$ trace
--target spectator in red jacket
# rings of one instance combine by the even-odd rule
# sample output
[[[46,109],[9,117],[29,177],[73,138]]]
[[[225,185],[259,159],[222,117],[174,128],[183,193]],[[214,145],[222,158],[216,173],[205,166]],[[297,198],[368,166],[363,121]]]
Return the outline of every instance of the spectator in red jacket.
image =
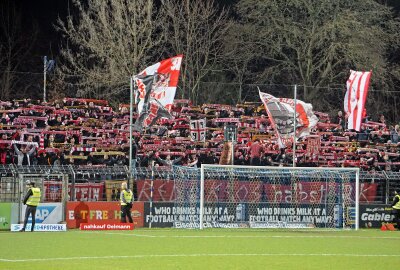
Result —
[[[9,149],[9,147],[10,145],[6,143],[0,143],[0,163],[2,164],[6,164],[7,160],[7,156]],[[6,133],[3,133],[1,139],[2,140],[6,141],[8,138]]]
[[[257,139],[251,144],[250,149],[250,164],[253,166],[258,166],[260,165],[261,155],[263,151],[263,148],[261,144],[259,139]]]

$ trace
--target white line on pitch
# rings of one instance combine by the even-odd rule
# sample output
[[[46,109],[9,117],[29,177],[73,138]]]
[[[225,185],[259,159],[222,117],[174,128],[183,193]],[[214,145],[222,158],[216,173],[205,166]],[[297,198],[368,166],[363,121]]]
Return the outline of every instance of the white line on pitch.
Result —
[[[336,236],[331,235],[327,236],[321,235],[275,235],[228,235],[152,235],[138,234],[105,232],[104,233],[98,232],[90,232],[93,233],[99,233],[109,235],[118,235],[138,237],[159,238],[292,238],[290,239],[297,238],[327,238],[360,239],[400,239],[400,237],[380,236],[342,236],[334,235]]]
[[[156,257],[160,258],[165,257],[219,257],[242,256],[258,256],[262,257],[283,256],[299,256],[328,257],[400,257],[400,254],[346,254],[324,253],[319,254],[317,253],[313,253],[309,254],[305,253],[261,253],[247,254],[243,253],[229,254],[213,254],[201,253],[199,254],[148,254],[140,255],[118,256],[91,256],[69,257],[47,258],[18,259],[10,259],[0,258],[0,262],[10,262],[14,263],[21,262],[31,262],[50,261],[73,260],[80,260],[103,259],[114,259],[129,258],[133,259],[140,258],[147,258]]]

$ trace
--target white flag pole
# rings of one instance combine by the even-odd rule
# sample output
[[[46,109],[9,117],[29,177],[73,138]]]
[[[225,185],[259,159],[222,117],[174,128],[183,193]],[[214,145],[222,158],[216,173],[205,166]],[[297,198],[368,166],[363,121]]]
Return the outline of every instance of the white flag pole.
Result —
[[[297,117],[296,109],[297,99],[297,85],[294,85],[294,118],[293,116],[294,124],[293,141],[293,162],[292,166],[295,167],[296,167],[296,129],[297,121],[296,123]]]
[[[130,178],[128,179],[132,179],[133,172],[132,163],[132,151],[133,153],[132,145],[133,127],[133,78],[131,75],[130,80],[130,116],[129,135],[130,133],[129,140],[129,172]],[[128,187],[129,185],[131,183],[128,183]]]

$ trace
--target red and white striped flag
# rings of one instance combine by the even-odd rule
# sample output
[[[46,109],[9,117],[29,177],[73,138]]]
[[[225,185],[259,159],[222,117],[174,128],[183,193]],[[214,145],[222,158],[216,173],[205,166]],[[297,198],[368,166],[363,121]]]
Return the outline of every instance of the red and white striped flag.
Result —
[[[361,124],[367,96],[370,79],[372,72],[363,72],[355,71],[351,70],[350,76],[346,83],[347,87],[347,91],[345,95],[344,102],[344,110],[348,119],[348,129],[355,129],[356,131],[360,131]]]

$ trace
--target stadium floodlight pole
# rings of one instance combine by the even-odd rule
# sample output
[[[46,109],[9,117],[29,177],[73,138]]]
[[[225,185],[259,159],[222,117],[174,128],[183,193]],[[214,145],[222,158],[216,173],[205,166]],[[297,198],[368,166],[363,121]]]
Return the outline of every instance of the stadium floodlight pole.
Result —
[[[128,188],[130,185],[130,181],[132,178],[132,169],[133,171],[132,164],[132,151],[133,153],[132,146],[133,127],[133,76],[131,76],[130,79],[130,114],[129,137],[129,169]]]
[[[43,61],[44,61],[44,65],[43,76],[44,74],[43,83],[43,102],[46,102],[46,81],[47,65],[47,56],[44,56]]]
[[[295,84],[294,87],[294,115],[293,119],[294,123],[293,140],[293,157],[292,166],[295,167],[296,167],[296,124],[297,116],[296,112],[297,94],[297,84]]]

